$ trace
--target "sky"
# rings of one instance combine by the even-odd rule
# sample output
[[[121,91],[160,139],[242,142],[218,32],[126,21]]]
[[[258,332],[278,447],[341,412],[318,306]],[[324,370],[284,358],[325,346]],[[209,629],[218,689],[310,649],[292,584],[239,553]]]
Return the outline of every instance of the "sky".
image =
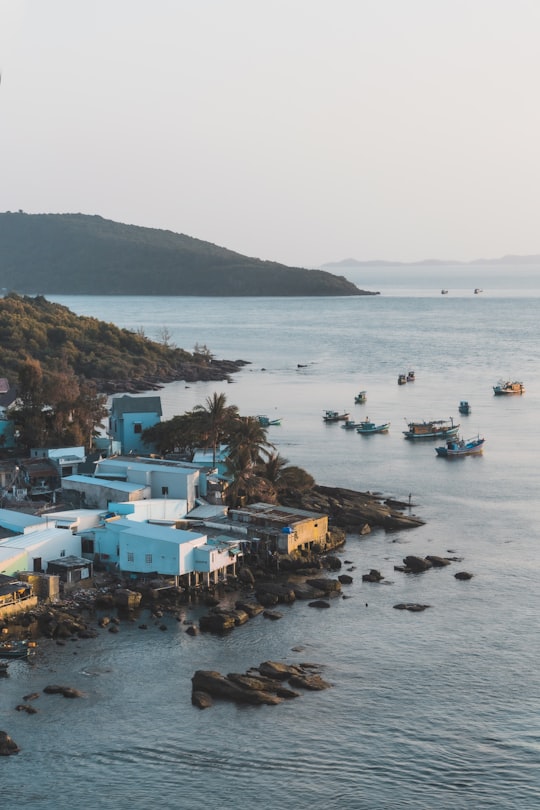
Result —
[[[310,268],[341,259],[413,261],[429,258],[460,260],[540,253],[540,0],[0,0],[0,211],[96,214],[113,221],[183,233],[250,256]]]

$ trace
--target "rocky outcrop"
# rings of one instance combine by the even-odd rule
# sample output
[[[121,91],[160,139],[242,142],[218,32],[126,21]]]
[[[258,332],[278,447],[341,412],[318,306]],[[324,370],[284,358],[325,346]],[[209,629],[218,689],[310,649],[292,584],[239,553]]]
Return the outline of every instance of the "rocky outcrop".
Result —
[[[75,698],[83,697],[84,693],[72,687],[59,685],[47,685],[43,690],[44,693],[49,694],[61,694],[63,697],[72,699]]]
[[[343,488],[336,488],[317,485],[306,492],[301,493],[295,492],[289,493],[280,499],[283,505],[305,509],[309,511],[327,513],[331,524],[351,532],[365,534],[373,527],[383,528],[388,531],[412,528],[424,525],[424,521],[411,514],[408,504],[397,501],[388,500],[384,502],[383,497],[371,493],[359,492]],[[403,514],[406,509],[410,514]]]
[[[197,670],[192,679],[192,704],[202,709],[212,705],[212,699],[217,698],[255,705],[277,705],[286,700],[297,698],[300,694],[296,689],[303,689],[311,691],[318,691],[329,688],[330,684],[322,679],[319,673],[314,671],[318,666],[311,664],[288,665],[280,662],[267,661],[243,674],[231,673],[225,676],[215,671]],[[284,685],[285,681],[296,688],[292,689]]]
[[[473,574],[465,571],[462,571],[458,572],[454,575],[457,580],[460,580],[465,581],[470,580],[473,576]]]
[[[396,610],[406,610],[412,612],[420,612],[430,607],[431,606],[426,604],[412,603],[400,603],[393,606]]]
[[[21,750],[19,748],[12,738],[4,731],[0,731],[0,756],[7,756],[15,754]]]

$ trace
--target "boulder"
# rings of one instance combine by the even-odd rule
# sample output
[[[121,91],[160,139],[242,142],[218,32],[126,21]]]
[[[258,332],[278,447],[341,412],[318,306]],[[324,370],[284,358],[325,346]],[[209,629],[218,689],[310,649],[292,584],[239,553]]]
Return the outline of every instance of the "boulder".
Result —
[[[279,612],[270,610],[264,610],[263,614],[264,618],[266,618],[272,620],[278,620],[282,618],[283,616],[284,615]]]
[[[12,738],[4,731],[0,731],[0,756],[7,756],[15,754],[21,750],[19,748]]]
[[[341,583],[337,579],[323,578],[318,578],[314,579],[307,579],[305,583],[316,589],[321,591],[327,595],[331,593],[339,593],[341,590]]]
[[[306,583],[298,583],[293,585],[294,589],[295,595],[298,600],[306,600],[323,597],[326,593],[324,591],[316,589],[310,585]]]
[[[304,674],[300,675],[293,675],[289,680],[290,685],[297,688],[303,688],[312,691],[319,691],[330,688],[330,684],[322,679],[318,674]]]
[[[405,566],[407,571],[413,573],[418,573],[423,572],[432,568],[432,563],[427,559],[412,555],[410,555],[403,559],[403,562]]]
[[[435,555],[427,555],[425,559],[432,563],[433,567],[444,567],[450,565],[451,561],[447,558],[442,557]]]
[[[128,589],[117,589],[114,593],[114,600],[116,605],[120,607],[133,609],[139,607],[142,598],[142,594]]]
[[[412,612],[420,612],[430,607],[431,606],[426,604],[410,603],[400,603],[393,606],[395,609],[402,610],[406,610]]]
[[[288,665],[280,662],[266,661],[259,665],[258,670],[260,674],[271,679],[281,681],[286,680],[295,675],[302,675],[303,671],[302,668],[296,665]]]
[[[44,693],[49,694],[61,694],[63,697],[73,699],[71,698],[83,697],[84,693],[72,687],[67,686],[55,685],[47,685],[43,690]]]
[[[193,690],[191,700],[192,704],[200,709],[210,708],[213,704],[211,696],[207,693],[199,690]]]
[[[473,577],[473,574],[465,571],[461,571],[459,572],[458,572],[454,575],[456,579],[464,581],[469,580]]]
[[[320,599],[307,603],[309,607],[320,608],[330,608],[330,604],[326,600]]]
[[[266,606],[266,603],[262,600],[268,597],[273,597],[277,598],[277,602],[284,603],[291,603],[295,601],[294,590],[289,583],[267,582],[257,584],[256,595],[260,603]]]
[[[233,629],[235,625],[234,619],[232,616],[223,614],[209,614],[205,616],[202,616],[199,621],[199,627],[201,631],[205,632],[222,633]]]
[[[369,573],[362,575],[362,581],[367,582],[380,582],[384,577],[379,571],[375,569],[371,569]]]
[[[348,574],[340,574],[338,577],[338,581],[342,584],[352,584],[353,580],[353,577]]]
[[[262,613],[264,609],[263,605],[253,601],[245,601],[239,600],[235,603],[235,607],[239,610],[241,610],[248,614],[249,618],[253,618],[253,617]]]
[[[218,672],[211,671],[197,670],[192,679],[193,691],[198,692],[202,691],[213,697],[217,697],[226,699],[241,703],[247,703],[255,705],[276,705],[282,702],[282,699],[275,695],[260,690],[246,689],[233,682]]]
[[[337,556],[331,555],[327,555],[324,560],[325,566],[327,569],[334,571],[340,570],[342,566],[342,562]]]

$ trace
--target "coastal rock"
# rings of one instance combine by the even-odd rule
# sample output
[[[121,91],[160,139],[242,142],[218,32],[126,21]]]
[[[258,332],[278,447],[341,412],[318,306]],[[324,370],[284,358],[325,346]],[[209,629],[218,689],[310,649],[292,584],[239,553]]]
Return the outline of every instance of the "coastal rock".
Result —
[[[15,707],[17,711],[23,711],[28,714],[36,714],[39,710],[33,706],[29,704],[20,704]]]
[[[114,601],[117,606],[131,609],[139,607],[142,597],[141,593],[123,588],[125,589],[117,589],[114,593]]]
[[[233,629],[235,625],[235,621],[232,616],[223,614],[210,614],[201,617],[199,621],[199,627],[202,632],[222,633]]]
[[[342,566],[341,560],[337,557],[333,555],[327,555],[324,559],[324,563],[326,568],[330,570],[335,571],[340,570]]]
[[[249,617],[252,618],[257,615],[258,615],[264,611],[264,607],[260,604],[256,602],[246,601],[240,600],[235,603],[235,607],[239,610],[241,610],[248,614]]]
[[[450,565],[451,561],[447,558],[442,557],[435,555],[427,555],[425,559],[432,563],[433,567],[444,567]]]
[[[320,598],[324,596],[325,592],[323,590],[319,590],[306,583],[297,583],[293,585],[295,595],[298,600],[308,600],[316,598]]]
[[[300,675],[293,675],[289,680],[290,685],[294,687],[301,688],[312,691],[319,691],[330,688],[330,684],[322,679],[318,674],[304,674]]]
[[[379,571],[375,569],[371,569],[369,573],[362,575],[362,581],[367,582],[380,582],[384,577]]]
[[[257,598],[262,605],[269,606],[279,603],[291,603],[295,601],[295,596],[294,589],[287,583],[265,582],[257,585],[256,594]],[[278,600],[273,602],[273,599]]]
[[[0,756],[7,756],[15,754],[21,750],[19,748],[12,738],[4,731],[0,731]]]
[[[276,611],[268,610],[264,610],[263,615],[266,618],[272,620],[278,620],[282,618],[283,616],[284,615]]]
[[[246,689],[239,686],[218,672],[214,671],[197,670],[192,679],[193,691],[198,692],[204,692],[213,697],[217,697],[226,699],[241,703],[247,703],[255,705],[276,705],[282,702],[282,699],[275,695],[260,690]]]
[[[338,579],[322,578],[315,579],[310,579],[306,580],[306,584],[320,591],[327,595],[334,593],[336,594],[341,591],[341,584]]]
[[[433,564],[427,559],[412,555],[409,555],[402,560],[404,564],[407,572],[415,573],[419,573],[428,570],[433,567]]]
[[[396,610],[406,610],[412,612],[420,612],[430,607],[431,606],[426,604],[410,603],[400,603],[393,606]]]
[[[473,576],[473,574],[465,571],[462,571],[458,572],[454,575],[457,580],[461,580],[463,581],[470,580]]]
[[[192,691],[191,701],[193,705],[200,709],[205,709],[210,707],[214,704],[211,697],[208,693],[198,690]]]
[[[294,665],[288,665],[280,662],[266,661],[260,664],[258,668],[259,673],[264,676],[274,680],[286,680],[290,678],[294,675],[302,675],[303,671],[301,667]]]
[[[338,581],[342,584],[352,584],[353,582],[353,577],[348,574],[342,574],[338,576]]]
[[[75,698],[83,697],[84,693],[72,687],[59,685],[47,685],[43,690],[44,693],[49,694],[61,694],[63,697],[72,699]]]
[[[330,608],[330,604],[326,600],[320,599],[307,603],[309,607],[320,608]]]

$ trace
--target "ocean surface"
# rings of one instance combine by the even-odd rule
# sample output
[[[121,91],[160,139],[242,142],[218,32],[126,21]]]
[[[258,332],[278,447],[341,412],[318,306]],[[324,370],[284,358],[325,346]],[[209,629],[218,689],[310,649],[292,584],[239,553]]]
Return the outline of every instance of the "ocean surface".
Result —
[[[264,413],[284,420],[268,434],[282,456],[309,471],[319,483],[377,492],[412,502],[411,512],[427,521],[420,529],[349,537],[340,555],[355,580],[325,612],[301,602],[279,608],[284,617],[276,623],[257,617],[225,637],[187,635],[183,623],[165,617],[166,633],[144,613],[134,623],[122,622],[117,636],[100,629],[98,638],[57,644],[43,640],[32,663],[11,662],[9,678],[0,679],[0,726],[22,747],[19,755],[0,761],[0,794],[19,806],[44,810],[80,808],[297,809],[530,810],[540,807],[539,480],[540,434],[540,268],[431,267],[343,270],[359,287],[381,291],[379,297],[270,299],[53,297],[73,310],[160,338],[164,328],[183,349],[205,344],[216,357],[250,361],[231,383],[173,383],[161,391],[165,419],[184,412],[219,391],[245,415]],[[191,677],[197,668],[239,673],[268,659],[317,662],[333,688],[273,707],[241,707],[221,701],[204,712],[191,706]],[[436,457],[433,442],[409,442],[402,437],[408,420],[452,418],[461,423],[463,436],[485,435],[484,456],[450,460]],[[349,410],[352,417],[391,422],[389,434],[365,437],[322,422],[324,409]],[[52,683],[72,685],[86,693],[79,701],[41,694],[35,715],[14,711],[25,695]],[[409,554],[459,557],[449,567],[408,576],[393,569]],[[494,397],[492,387],[500,378],[524,381],[524,396]],[[401,601],[431,605],[421,614],[393,609]],[[361,576],[374,567],[385,575],[382,584],[362,583]],[[417,382],[398,387],[397,376],[414,369]],[[459,400],[470,400],[472,414],[458,415]],[[471,581],[457,581],[453,575],[462,569],[473,573]],[[365,388],[367,404],[355,406],[354,395]],[[185,617],[196,620],[200,608],[186,608]]]

